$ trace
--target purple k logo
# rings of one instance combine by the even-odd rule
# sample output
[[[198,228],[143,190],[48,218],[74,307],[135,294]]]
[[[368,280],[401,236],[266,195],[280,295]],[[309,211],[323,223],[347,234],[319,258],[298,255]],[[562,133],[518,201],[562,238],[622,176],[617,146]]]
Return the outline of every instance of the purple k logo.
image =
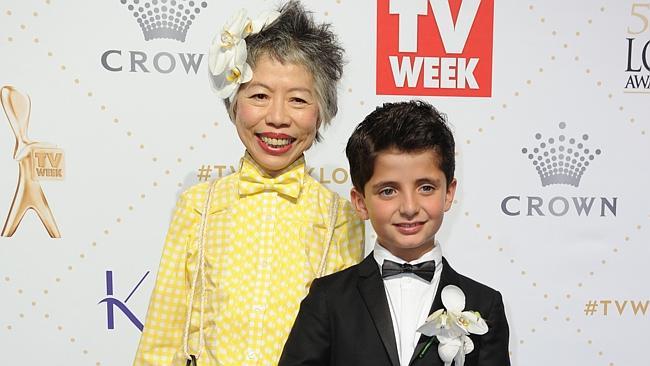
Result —
[[[126,305],[128,301],[151,271],[147,271],[141,279],[126,298],[124,301],[122,301],[113,297],[114,292],[113,289],[113,280],[112,271],[108,270],[106,273],[106,295],[108,295],[97,304],[106,303],[107,305],[107,329],[114,329],[114,307],[118,307],[137,328],[141,331],[143,330],[143,324],[130,310]]]

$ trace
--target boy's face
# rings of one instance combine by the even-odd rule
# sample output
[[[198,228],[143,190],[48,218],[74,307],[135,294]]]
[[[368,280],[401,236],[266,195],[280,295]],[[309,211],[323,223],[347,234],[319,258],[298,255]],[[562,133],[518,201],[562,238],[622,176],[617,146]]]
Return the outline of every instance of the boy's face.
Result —
[[[353,204],[358,213],[364,220],[369,218],[378,238],[378,242],[395,255],[407,261],[417,259],[433,247],[435,236],[442,223],[444,214],[451,207],[456,187],[456,179],[447,186],[445,175],[438,165],[439,158],[437,153],[432,150],[413,153],[406,153],[391,149],[379,153],[375,161],[374,172],[370,180],[366,184],[362,193],[353,188],[351,194]]]

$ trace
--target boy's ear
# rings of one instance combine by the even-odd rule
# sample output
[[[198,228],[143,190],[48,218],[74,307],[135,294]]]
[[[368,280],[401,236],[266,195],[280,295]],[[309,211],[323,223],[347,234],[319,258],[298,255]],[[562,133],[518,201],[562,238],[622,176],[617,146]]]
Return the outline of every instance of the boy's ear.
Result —
[[[364,195],[355,188],[353,187],[351,190],[351,202],[356,211],[358,216],[363,220],[367,220],[369,218]]]
[[[457,185],[457,180],[454,178],[446,188],[445,204],[444,211],[448,211],[451,207],[454,199]]]

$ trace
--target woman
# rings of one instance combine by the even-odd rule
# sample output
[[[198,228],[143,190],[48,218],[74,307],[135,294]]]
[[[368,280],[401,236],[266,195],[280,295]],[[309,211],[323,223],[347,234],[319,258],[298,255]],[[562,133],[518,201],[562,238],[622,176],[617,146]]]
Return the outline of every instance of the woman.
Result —
[[[134,365],[276,365],[302,299],[314,278],[340,270],[358,262],[363,254],[363,227],[348,202],[328,190],[307,174],[303,154],[319,136],[318,129],[332,119],[337,111],[336,85],[342,74],[342,50],[328,25],[316,25],[312,17],[298,2],[290,1],[277,12],[266,13],[258,19],[249,19],[244,12],[239,12],[216,38],[210,51],[210,70],[214,90],[224,101],[246,150],[238,172],[213,182],[196,185],[182,194],[168,232],[156,283]]]

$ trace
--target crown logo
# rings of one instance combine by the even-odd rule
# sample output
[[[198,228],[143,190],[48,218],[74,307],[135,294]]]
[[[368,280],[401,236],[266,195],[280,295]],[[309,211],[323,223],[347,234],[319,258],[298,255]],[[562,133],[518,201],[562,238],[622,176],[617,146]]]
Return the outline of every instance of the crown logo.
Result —
[[[159,38],[172,39],[182,42],[184,42],[190,26],[202,9],[207,8],[207,1],[200,2],[181,0],[119,0],[123,5],[127,5],[128,10],[132,12],[142,31],[146,41]]]
[[[555,184],[564,184],[578,187],[582,176],[587,168],[597,155],[601,155],[601,150],[597,149],[593,152],[585,145],[589,138],[588,134],[583,134],[581,138],[569,138],[568,140],[564,134],[546,139],[539,133],[535,133],[535,139],[541,142],[531,150],[526,147],[522,148],[522,153],[528,157],[537,171],[543,186]],[[566,128],[566,123],[562,122],[558,126],[562,130]]]

